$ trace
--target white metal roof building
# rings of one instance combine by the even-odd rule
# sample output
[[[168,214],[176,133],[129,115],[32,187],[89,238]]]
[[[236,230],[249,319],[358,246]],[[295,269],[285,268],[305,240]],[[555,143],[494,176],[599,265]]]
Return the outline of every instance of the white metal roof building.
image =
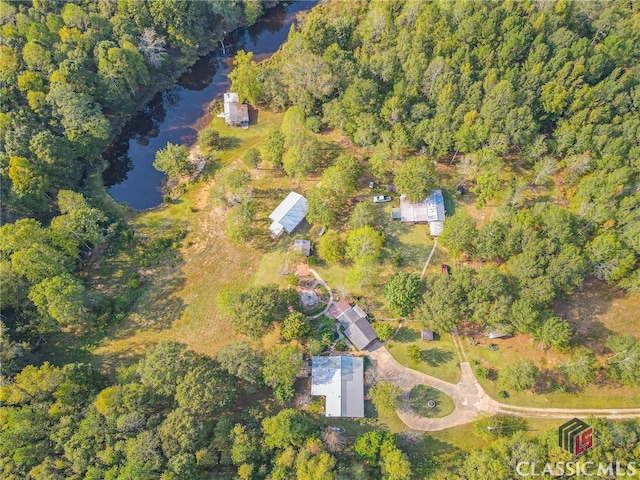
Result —
[[[308,209],[308,203],[305,197],[295,192],[291,192],[283,201],[269,216],[273,222],[269,228],[272,235],[276,237],[280,235],[284,232],[291,234],[306,216]]]
[[[364,363],[362,358],[343,355],[312,358],[312,378],[311,395],[326,397],[325,410],[325,417],[364,417],[364,386],[363,379]]]
[[[441,190],[434,190],[430,196],[426,199],[415,203],[409,202],[404,194],[400,198],[401,222],[412,223],[437,222],[444,222],[445,218],[444,198]]]

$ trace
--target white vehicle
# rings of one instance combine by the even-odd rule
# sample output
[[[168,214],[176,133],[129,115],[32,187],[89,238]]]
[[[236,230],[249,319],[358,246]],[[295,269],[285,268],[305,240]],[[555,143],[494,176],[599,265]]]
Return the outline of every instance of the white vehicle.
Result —
[[[376,203],[382,203],[391,201],[391,197],[386,195],[382,195],[380,196],[375,196],[373,200],[375,204]]]

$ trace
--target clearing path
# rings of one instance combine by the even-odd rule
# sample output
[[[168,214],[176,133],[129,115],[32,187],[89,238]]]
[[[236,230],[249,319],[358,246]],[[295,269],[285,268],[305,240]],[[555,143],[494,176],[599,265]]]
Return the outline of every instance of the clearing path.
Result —
[[[329,286],[319,274],[313,269],[309,269],[309,271],[322,286],[327,290],[329,294],[329,298],[326,305],[325,309],[321,312],[315,315],[309,317],[307,318],[314,319],[318,318],[326,313],[329,309],[333,303],[333,296],[332,291]]]
[[[421,281],[422,280],[425,274],[432,257],[435,252],[437,245],[437,237],[435,237],[433,246],[420,276]]]

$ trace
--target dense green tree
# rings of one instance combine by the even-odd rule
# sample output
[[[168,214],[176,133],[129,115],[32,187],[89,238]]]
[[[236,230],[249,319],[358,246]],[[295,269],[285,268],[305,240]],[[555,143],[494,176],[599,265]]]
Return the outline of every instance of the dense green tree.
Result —
[[[463,211],[461,210],[446,219],[441,237],[440,238],[443,244],[455,257],[462,253],[469,256],[474,254],[474,244],[477,236],[476,223],[474,219]]]
[[[385,381],[381,381],[369,390],[369,393],[377,410],[384,415],[393,415],[395,409],[399,406],[401,390],[399,387],[391,383]]]
[[[395,175],[395,184],[399,191],[406,195],[409,201],[416,202],[424,200],[437,185],[437,176],[433,162],[425,157],[411,157],[403,163]]]
[[[225,368],[230,374],[250,383],[261,383],[261,377],[260,369],[262,364],[262,353],[252,348],[248,341],[240,340],[242,341],[228,343],[221,349],[216,358],[222,368]]]
[[[257,338],[265,334],[271,329],[273,322],[281,320],[286,314],[286,300],[284,294],[280,291],[276,285],[261,285],[263,286],[252,287],[243,292],[238,296],[237,301],[233,308],[233,312],[232,323],[235,329],[244,334]]]
[[[178,384],[182,382],[189,369],[189,356],[185,349],[184,345],[174,342],[161,342],[154,349],[147,353],[143,359],[138,363],[137,371],[140,376],[140,381],[145,385],[153,389],[161,395],[173,396]]]
[[[608,374],[614,379],[629,384],[635,385],[640,384],[640,342],[630,336],[610,335],[607,339],[606,346],[615,353],[608,360]]]
[[[380,220],[380,213],[374,204],[367,202],[358,202],[350,214],[348,224],[349,228],[353,230],[365,227],[365,226],[376,227],[376,226]]]
[[[563,350],[568,347],[573,335],[571,328],[567,321],[557,316],[552,316],[543,322],[539,330],[536,335],[541,344],[542,349],[549,347],[559,350]]]
[[[175,397],[180,407],[194,414],[206,417],[224,412],[233,402],[235,398],[235,388],[229,376],[213,361],[203,358],[198,365],[193,365],[177,387]]]
[[[455,328],[459,322],[463,320],[466,307],[466,296],[464,290],[457,279],[453,276],[449,275],[443,275],[436,278],[435,281],[427,281],[427,290],[423,298],[423,303],[417,307],[414,313],[415,318],[424,325],[441,334],[449,332]]]
[[[532,388],[535,384],[536,378],[539,372],[532,360],[520,360],[507,364],[500,372],[500,379],[506,388],[520,391]]]
[[[297,347],[293,345],[277,345],[266,353],[261,371],[265,384],[273,388],[275,397],[278,402],[283,404],[294,396],[294,392],[293,385],[298,373],[304,365],[301,354]]]
[[[339,196],[336,196],[333,191],[321,184],[315,186],[309,190],[307,194],[308,206],[307,219],[310,223],[325,226],[330,226],[336,222],[344,205]]]
[[[198,132],[198,141],[199,145],[203,147],[216,148],[220,147],[221,143],[220,133],[210,125],[208,127],[203,129]]]
[[[262,156],[276,168],[282,167],[282,159],[285,151],[284,146],[285,139],[282,133],[274,130],[267,135],[263,144]]]
[[[345,255],[345,245],[338,232],[334,230],[328,230],[320,239],[318,243],[318,254],[320,258],[329,263],[336,263],[342,261]]]
[[[295,312],[290,314],[282,321],[281,334],[285,340],[290,341],[295,339],[308,337],[311,333],[311,327],[305,315],[299,312]]]
[[[254,148],[250,148],[243,157],[243,163],[249,168],[257,168],[260,163],[261,158],[259,149]]]
[[[192,166],[188,159],[189,152],[186,146],[169,143],[167,143],[167,146],[163,149],[158,150],[155,160],[153,164],[156,169],[165,173],[170,177],[176,177],[190,173]]]
[[[395,332],[395,330],[392,324],[385,322],[374,322],[372,325],[380,341],[384,342],[388,340],[392,337]]]
[[[290,446],[299,447],[303,445],[310,437],[314,436],[316,432],[316,428],[306,415],[291,408],[280,411],[277,415],[265,419],[262,423],[262,429],[264,436],[264,443],[267,447],[272,448],[284,449]]]
[[[211,429],[208,421],[203,421],[200,417],[193,414],[183,408],[177,408],[169,413],[164,421],[158,427],[158,433],[160,437],[163,453],[169,458],[182,453],[194,453],[205,445],[206,441]]]
[[[301,143],[294,143],[287,149],[283,156],[282,163],[285,171],[288,175],[303,178],[308,174],[314,172],[318,167],[322,158],[321,145],[319,141],[314,137],[308,137]]]
[[[368,226],[364,227],[350,231],[347,236],[346,243],[346,254],[349,259],[356,263],[373,263],[377,261],[381,255],[384,244],[384,235]]]
[[[410,314],[414,309],[424,292],[424,285],[417,275],[405,272],[396,272],[385,285],[384,290],[385,299],[392,310],[399,316],[404,317]]]
[[[224,222],[224,230],[229,239],[235,243],[243,243],[249,241],[252,237],[254,231],[252,224],[255,213],[255,208],[252,202],[245,202],[231,207],[227,213]]]
[[[238,93],[239,100],[243,102],[248,102],[254,105],[258,103],[263,88],[262,83],[259,77],[259,72],[256,64],[253,60],[253,52],[246,52],[243,50],[239,50],[236,55],[233,62],[235,68],[229,73],[229,78],[231,82],[231,90]]]
[[[561,370],[569,382],[575,385],[583,387],[587,385],[593,381],[595,377],[595,372],[596,366],[594,353],[586,348],[580,347],[574,351],[570,360],[560,366]]]
[[[40,314],[46,317],[50,317],[62,327],[75,327],[82,326],[87,317],[87,311],[84,305],[86,294],[85,289],[81,281],[69,274],[63,274],[54,277],[48,278],[37,284],[30,290],[29,297],[37,307]]]

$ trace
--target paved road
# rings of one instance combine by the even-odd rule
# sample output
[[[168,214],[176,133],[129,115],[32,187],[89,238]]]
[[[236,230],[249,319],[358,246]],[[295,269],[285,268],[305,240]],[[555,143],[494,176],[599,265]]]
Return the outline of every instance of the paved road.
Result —
[[[376,342],[369,347],[367,353],[383,378],[401,388],[402,392],[403,406],[396,411],[401,420],[412,429],[424,431],[437,431],[472,422],[479,414],[489,414],[504,413],[526,417],[563,418],[594,416],[617,419],[640,418],[640,408],[620,409],[575,409],[520,407],[502,404],[489,397],[477,381],[468,362],[461,362],[461,380],[455,385],[437,378],[419,372],[398,363],[380,342]],[[408,394],[413,387],[422,384],[437,388],[452,398],[456,407],[453,413],[445,417],[432,419],[417,415],[408,405]]]
[[[437,431],[472,422],[480,412],[498,413],[499,404],[489,397],[478,383],[468,363],[461,363],[461,377],[459,382],[455,385],[406,367],[396,361],[381,343],[377,342],[370,347],[368,352],[369,356],[384,379],[399,386],[403,392],[402,396],[404,405],[397,412],[401,420],[412,429],[427,431]],[[438,389],[451,397],[457,407],[452,414],[445,417],[432,419],[417,415],[408,405],[408,394],[413,387],[422,384],[428,385]]]

